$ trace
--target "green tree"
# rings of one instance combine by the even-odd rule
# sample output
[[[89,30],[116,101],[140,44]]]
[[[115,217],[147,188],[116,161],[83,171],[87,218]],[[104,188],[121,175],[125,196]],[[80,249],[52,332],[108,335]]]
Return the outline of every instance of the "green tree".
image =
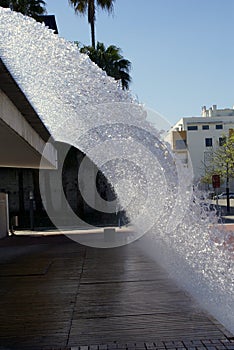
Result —
[[[129,89],[129,83],[131,82],[131,78],[129,72],[131,68],[131,64],[129,60],[125,59],[121,54],[121,49],[113,45],[106,48],[103,43],[97,42],[97,46],[95,49],[91,46],[85,46],[80,49],[80,52],[88,55],[92,61],[96,63],[100,68],[106,71],[107,75],[112,77],[116,80],[121,81],[122,89]]]
[[[88,14],[88,23],[90,24],[91,30],[91,44],[94,49],[95,47],[95,31],[96,11],[97,7],[99,7],[104,10],[107,10],[109,14],[110,13],[112,12],[113,8],[113,4],[116,0],[68,0],[70,4],[70,5],[74,7],[75,13],[78,13],[82,15]]]
[[[46,14],[46,10],[45,5],[46,5],[45,1],[41,0],[0,0],[0,6],[7,8],[11,8],[14,11],[22,13],[22,14],[33,18],[37,20],[39,20],[40,15]]]
[[[221,181],[226,183],[227,203],[227,210],[229,213],[230,209],[229,189],[230,183],[230,179],[234,177],[234,133],[230,133],[229,137],[223,136],[221,144],[213,153],[212,159],[209,164],[205,169],[205,176],[200,180],[204,183],[212,183],[212,175],[216,174],[220,175]]]

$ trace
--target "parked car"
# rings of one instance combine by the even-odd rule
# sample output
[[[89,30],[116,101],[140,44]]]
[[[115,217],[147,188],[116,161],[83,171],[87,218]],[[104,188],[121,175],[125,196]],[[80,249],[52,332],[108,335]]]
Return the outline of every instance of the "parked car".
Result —
[[[218,199],[226,199],[227,198],[227,194],[228,193],[224,192],[218,195]],[[234,199],[234,192],[229,192],[229,197],[230,199]],[[217,199],[217,196],[214,196],[214,199]]]

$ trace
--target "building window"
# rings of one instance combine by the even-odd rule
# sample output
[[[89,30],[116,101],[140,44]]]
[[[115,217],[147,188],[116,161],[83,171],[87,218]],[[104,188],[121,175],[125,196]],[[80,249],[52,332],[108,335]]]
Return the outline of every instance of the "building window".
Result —
[[[186,149],[186,140],[181,140],[183,139],[179,140],[176,140],[176,142],[175,146],[176,150],[181,150]]]
[[[224,145],[226,141],[226,137],[220,137],[219,140],[219,146],[223,146]]]
[[[209,130],[209,125],[202,125],[202,129],[205,130]]]
[[[212,147],[212,138],[206,138],[205,141],[205,146],[208,147]]]
[[[217,124],[216,127],[216,129],[221,130],[219,129],[223,129],[223,125],[221,124]]]
[[[191,125],[193,126],[188,126],[188,129],[189,131],[194,130],[198,130],[198,126],[196,125]]]

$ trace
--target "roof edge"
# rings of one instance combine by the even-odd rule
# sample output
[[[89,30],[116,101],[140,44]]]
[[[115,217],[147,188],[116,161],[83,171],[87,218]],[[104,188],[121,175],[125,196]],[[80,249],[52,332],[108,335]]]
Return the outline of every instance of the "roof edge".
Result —
[[[49,131],[42,121],[26,96],[17,83],[4,63],[0,56],[0,88],[8,97],[21,113],[26,120],[46,143],[51,137],[53,142],[54,140]]]

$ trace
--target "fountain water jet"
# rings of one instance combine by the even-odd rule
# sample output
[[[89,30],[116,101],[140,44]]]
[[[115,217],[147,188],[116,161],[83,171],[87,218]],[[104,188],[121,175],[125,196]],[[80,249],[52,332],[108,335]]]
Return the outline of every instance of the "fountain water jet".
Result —
[[[201,303],[221,321],[230,331],[234,332],[234,309],[233,260],[228,251],[220,249],[222,244],[217,245],[210,237],[221,234],[216,228],[210,228],[215,219],[203,211],[191,189],[191,175],[178,165],[164,143],[160,141],[160,134],[146,121],[144,110],[132,98],[128,93],[122,91],[116,82],[110,78],[85,56],[80,54],[76,46],[60,38],[40,24],[31,19],[6,9],[0,8],[0,54],[3,61],[55,139],[62,142],[68,142],[88,155],[102,170],[114,187],[121,202],[125,207],[135,229],[133,235],[129,235],[127,240],[111,242],[109,246],[116,246],[128,243],[148,232],[141,244],[157,258],[186,289],[198,298],[202,298]],[[128,186],[122,186],[125,178],[128,182]]]

